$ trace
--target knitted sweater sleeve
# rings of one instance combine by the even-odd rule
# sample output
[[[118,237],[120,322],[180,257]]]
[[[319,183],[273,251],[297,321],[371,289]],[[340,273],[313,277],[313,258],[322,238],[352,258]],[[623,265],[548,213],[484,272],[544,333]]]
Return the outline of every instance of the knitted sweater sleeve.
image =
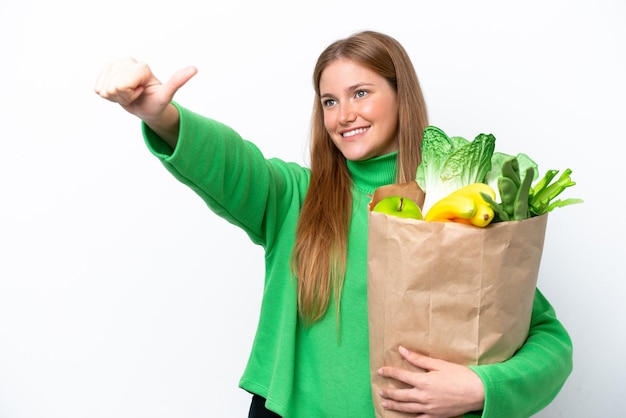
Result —
[[[525,343],[511,359],[501,363],[486,365],[470,366],[482,379],[485,389],[485,402],[482,414],[465,416],[471,417],[496,418],[528,418],[545,407],[556,397],[572,370],[572,342],[567,332],[556,316],[554,308],[537,288],[535,296],[531,320],[529,335]]]
[[[278,159],[266,159],[258,148],[252,143],[241,138],[239,134],[224,124],[197,114],[174,103],[180,113],[180,131],[177,146],[173,149],[157,136],[147,125],[143,124],[144,138],[149,149],[163,164],[172,175],[199,195],[214,213],[244,230],[254,243],[267,246],[279,229],[281,223],[296,199],[304,193],[301,189],[306,182],[300,181],[308,172],[297,164],[284,162]]]

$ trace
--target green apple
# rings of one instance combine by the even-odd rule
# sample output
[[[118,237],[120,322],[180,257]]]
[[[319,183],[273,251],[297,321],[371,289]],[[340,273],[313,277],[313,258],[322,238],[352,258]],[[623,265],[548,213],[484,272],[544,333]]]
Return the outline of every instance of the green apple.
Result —
[[[372,210],[378,212],[403,218],[409,218],[421,220],[424,218],[418,205],[411,199],[400,196],[389,196],[382,199],[376,204]]]

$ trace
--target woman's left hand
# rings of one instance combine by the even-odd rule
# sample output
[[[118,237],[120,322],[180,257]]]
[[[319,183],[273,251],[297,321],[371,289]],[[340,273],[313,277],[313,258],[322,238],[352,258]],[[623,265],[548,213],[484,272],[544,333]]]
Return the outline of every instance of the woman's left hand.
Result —
[[[396,389],[390,388],[381,390],[382,406],[386,409],[412,413],[421,418],[439,418],[459,416],[467,412],[483,409],[484,401],[484,387],[480,378],[468,367],[418,354],[410,351],[403,347],[399,347],[400,355],[413,365],[426,372],[410,371],[401,368],[389,366],[383,367],[378,370],[379,375],[402,382],[411,387],[404,389]]]

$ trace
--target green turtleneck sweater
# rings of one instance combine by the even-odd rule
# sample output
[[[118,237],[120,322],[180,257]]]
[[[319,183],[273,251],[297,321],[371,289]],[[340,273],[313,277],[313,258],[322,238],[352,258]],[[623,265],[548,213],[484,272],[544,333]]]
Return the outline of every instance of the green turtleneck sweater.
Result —
[[[265,249],[265,282],[259,322],[249,360],[240,382],[241,388],[267,398],[266,407],[286,418],[319,418],[374,417],[369,372],[369,352],[367,306],[367,205],[371,194],[377,187],[395,182],[396,153],[361,162],[347,162],[353,181],[353,211],[348,240],[347,268],[342,294],[339,329],[333,302],[324,318],[313,326],[303,327],[297,317],[296,292],[289,265],[299,213],[308,188],[310,173],[306,167],[276,159],[266,159],[258,149],[225,125],[200,116],[177,105],[181,113],[179,141],[174,151],[144,124],[144,136],[150,149],[173,175],[196,192],[216,214],[244,230],[253,242]],[[497,365],[473,367],[485,384],[486,397],[484,417],[526,417],[540,409],[553,399],[571,370],[571,342],[547,301],[538,293],[535,304],[529,342],[534,337],[534,344],[527,343],[513,359]]]

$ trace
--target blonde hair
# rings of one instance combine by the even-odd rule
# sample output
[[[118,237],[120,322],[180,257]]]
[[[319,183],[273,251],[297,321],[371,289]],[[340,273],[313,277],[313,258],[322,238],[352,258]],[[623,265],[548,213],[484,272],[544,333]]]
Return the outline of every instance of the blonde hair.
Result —
[[[319,87],[321,74],[328,65],[339,58],[350,59],[374,71],[386,79],[396,89],[399,115],[397,131],[398,151],[396,182],[414,181],[417,167],[421,159],[421,144],[423,131],[428,124],[426,106],[416,72],[408,55],[399,42],[387,35],[372,31],[363,31],[329,45],[320,55],[314,69],[313,78],[315,97],[311,123],[311,176],[310,185],[299,218],[292,258],[292,270],[297,279],[298,313],[305,324],[315,323],[323,317],[329,307],[331,296],[334,296],[338,317],[347,257],[347,239],[352,210],[351,177],[344,157],[334,144],[325,127]]]

